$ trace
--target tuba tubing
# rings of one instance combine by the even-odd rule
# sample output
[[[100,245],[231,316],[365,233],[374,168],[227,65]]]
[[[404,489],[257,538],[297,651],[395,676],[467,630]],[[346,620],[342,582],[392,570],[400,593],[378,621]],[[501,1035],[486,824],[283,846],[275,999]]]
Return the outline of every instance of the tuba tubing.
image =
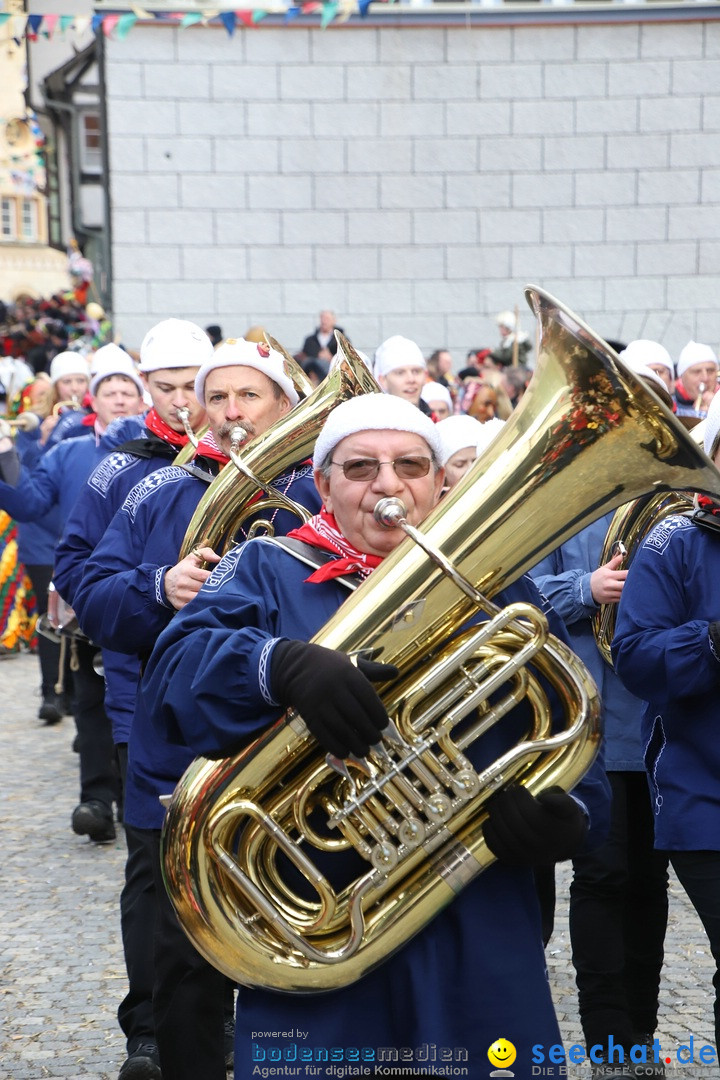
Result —
[[[540,321],[541,347],[536,374],[517,411],[482,458],[421,524],[424,548],[406,538],[340,608],[312,641],[350,653],[361,651],[399,668],[399,679],[381,688],[381,697],[401,741],[387,738],[369,763],[328,763],[303,722],[292,710],[242,752],[219,762],[198,758],[182,778],[172,798],[163,831],[163,872],[170,897],[188,937],[209,961],[240,983],[296,993],[330,990],[357,980],[403,946],[493,860],[482,836],[485,802],[498,787],[520,781],[534,793],[556,783],[570,790],[593,762],[599,739],[598,693],[582,664],[566,646],[549,636],[543,615],[524,604],[499,612],[491,599],[563,541],[612,508],[650,491],[688,488],[720,493],[720,476],[662,404],[575,315],[548,294],[529,286],[525,295]],[[535,717],[523,740],[489,767],[476,774],[463,752],[517,704],[526,695]],[[325,857],[349,845],[366,854],[365,872],[337,893],[317,866],[313,848]],[[422,805],[421,837],[411,814],[396,846],[381,839],[388,808],[401,807],[404,798]],[[309,881],[315,901],[297,896],[277,865],[281,851]],[[563,706],[566,727],[555,734],[539,674],[550,681]],[[419,797],[426,772],[448,777],[450,795]],[[319,807],[327,814],[329,829],[321,833],[310,818]],[[469,586],[463,588],[437,564],[448,561]],[[462,629],[479,609],[491,618],[479,627]],[[501,685],[510,687],[499,703],[485,704]]]

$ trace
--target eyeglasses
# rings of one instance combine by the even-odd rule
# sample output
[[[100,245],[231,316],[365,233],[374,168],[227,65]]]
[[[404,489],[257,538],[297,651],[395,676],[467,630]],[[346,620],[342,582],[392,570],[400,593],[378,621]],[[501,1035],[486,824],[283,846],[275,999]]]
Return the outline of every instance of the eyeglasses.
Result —
[[[404,456],[390,461],[384,462],[374,458],[363,458],[351,459],[344,462],[337,462],[331,461],[330,464],[341,467],[345,476],[348,480],[361,482],[374,480],[378,476],[381,465],[388,464],[392,466],[398,478],[407,480],[420,478],[427,475],[430,469],[431,459],[427,457],[418,457]]]

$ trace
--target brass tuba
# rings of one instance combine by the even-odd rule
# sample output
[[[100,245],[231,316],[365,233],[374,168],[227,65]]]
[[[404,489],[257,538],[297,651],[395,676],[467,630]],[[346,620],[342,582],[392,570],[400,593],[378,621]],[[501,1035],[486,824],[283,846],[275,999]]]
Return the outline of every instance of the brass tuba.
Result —
[[[273,493],[272,482],[285,468],[311,455],[320,430],[331,410],[342,401],[358,394],[379,392],[379,387],[365,363],[347,339],[335,330],[338,350],[325,380],[315,390],[294,361],[304,380],[303,388],[296,386],[304,399],[271,428],[243,448],[242,461],[245,471],[240,473],[232,462],[225,466],[202,497],[188,526],[179,557],[184,558],[195,546],[207,544],[215,549],[226,548],[246,516],[285,505],[279,492]],[[273,338],[267,337],[268,343],[290,360],[285,351]],[[259,491],[265,496],[249,505]]]
[[[610,522],[601,553],[599,565],[604,566],[616,552],[624,555],[622,569],[628,569],[636,552],[654,526],[670,515],[687,513],[695,508],[692,491],[671,491],[661,491],[646,495],[618,508]],[[611,647],[615,631],[618,605],[614,603],[606,603],[599,606],[592,619],[593,632],[598,650],[606,663],[613,667]],[[705,425],[704,420],[690,429],[690,440],[702,447]]]
[[[555,784],[571,789],[593,761],[599,738],[597,692],[583,665],[562,643],[548,636],[545,618],[525,603],[501,610],[490,599],[559,544],[606,511],[647,491],[686,487],[720,491],[720,477],[660,403],[586,326],[550,295],[530,286],[525,293],[542,326],[538,370],[518,409],[480,461],[428,516],[346,601],[313,641],[349,653],[362,652],[399,668],[399,678],[380,691],[392,723],[390,735],[366,762],[327,760],[293,710],[235,757],[214,761],[198,758],[179,782],[169,807],[162,838],[165,883],[182,925],[199,951],[220,970],[243,984],[291,992],[315,992],[342,987],[362,977],[407,942],[493,860],[481,833],[489,794],[515,780],[534,792]],[[479,772],[464,753],[524,697],[534,717],[520,743]],[[323,871],[329,860],[357,855],[362,870],[335,888]],[[539,674],[548,679],[563,706],[566,726],[556,734],[551,729],[551,713]],[[299,873],[306,879],[310,899],[292,880]],[[489,617],[481,625],[466,626],[480,610]],[[398,507],[375,509],[397,521]]]

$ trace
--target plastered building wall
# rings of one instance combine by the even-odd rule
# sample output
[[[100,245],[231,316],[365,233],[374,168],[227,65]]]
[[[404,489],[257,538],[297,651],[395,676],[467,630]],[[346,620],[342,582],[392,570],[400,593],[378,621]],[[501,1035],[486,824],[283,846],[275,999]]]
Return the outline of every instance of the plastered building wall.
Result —
[[[660,339],[675,356],[689,338],[720,344],[720,22],[497,27],[423,26],[257,26],[228,36],[223,28],[138,25],[124,41],[106,41],[115,323],[126,345],[136,345],[154,321],[172,315],[221,324],[226,335],[239,334],[261,322],[291,351],[298,350],[321,308],[331,307],[355,345],[369,353],[385,336],[402,332],[425,350],[449,346],[459,367],[467,350],[497,343],[496,312],[519,306],[522,327],[533,334],[536,321],[524,304],[523,286],[530,281],[554,293],[604,337],[626,341],[638,336]]]

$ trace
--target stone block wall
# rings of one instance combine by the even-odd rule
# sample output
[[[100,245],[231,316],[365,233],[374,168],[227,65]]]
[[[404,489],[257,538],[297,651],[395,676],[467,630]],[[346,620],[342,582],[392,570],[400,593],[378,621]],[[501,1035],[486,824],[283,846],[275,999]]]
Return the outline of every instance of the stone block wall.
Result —
[[[112,213],[113,289],[115,321],[127,345],[137,345],[150,324],[171,314],[221,324],[228,336],[261,322],[291,351],[297,351],[322,307],[331,307],[355,344],[368,353],[390,333],[410,335],[427,351],[447,345],[460,367],[467,349],[496,344],[495,313],[519,306],[523,326],[534,334],[534,319],[523,302],[524,283],[546,287],[608,339],[656,338],[675,354],[690,337],[720,346],[720,20],[592,25],[475,26],[423,25],[264,26],[227,33],[221,27],[137,25],[126,40],[105,42]]]

